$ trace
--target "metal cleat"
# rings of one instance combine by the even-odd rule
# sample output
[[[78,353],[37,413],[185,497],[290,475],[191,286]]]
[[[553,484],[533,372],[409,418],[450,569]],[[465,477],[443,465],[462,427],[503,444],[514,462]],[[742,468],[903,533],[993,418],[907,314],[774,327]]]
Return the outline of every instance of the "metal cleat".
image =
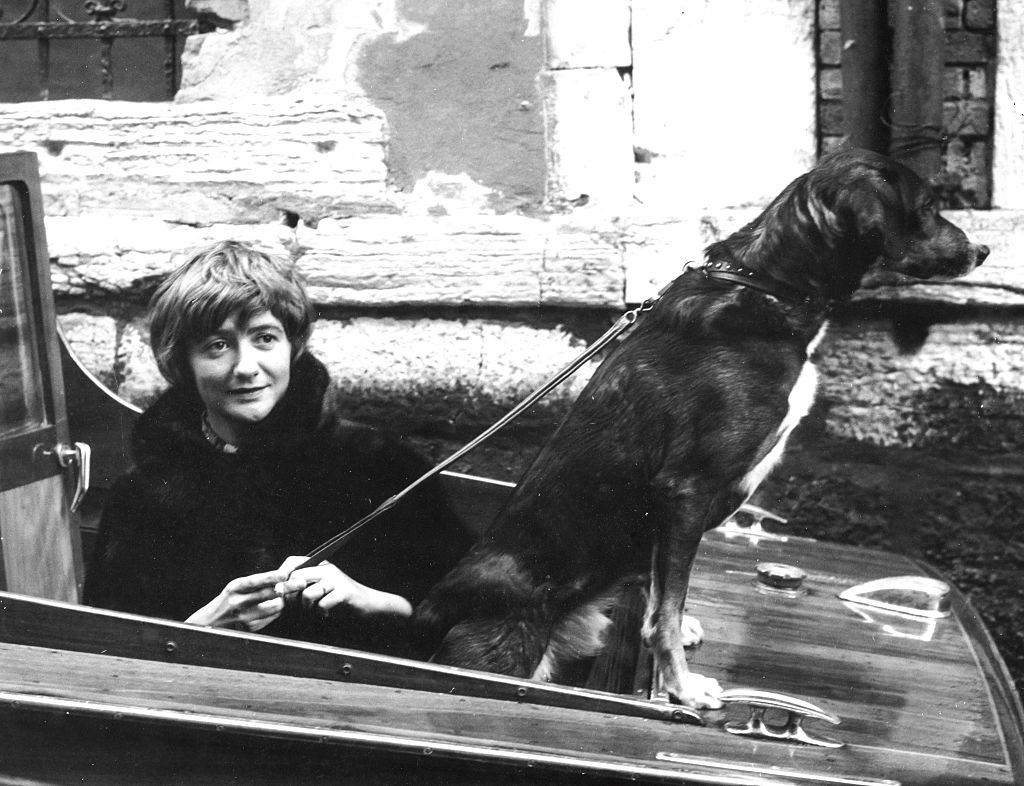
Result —
[[[808,702],[782,694],[742,688],[723,691],[720,697],[725,704],[740,703],[750,705],[751,713],[746,722],[727,722],[724,727],[729,733],[779,741],[792,741],[821,747],[832,748],[842,747],[844,743],[811,735],[802,726],[807,718],[821,720],[836,726],[841,722],[838,717]],[[765,712],[775,710],[786,713],[786,722],[779,724],[770,724],[765,721]]]
[[[786,519],[765,509],[749,504],[744,504],[718,528],[730,540],[737,537],[747,537],[754,546],[762,540],[780,542],[785,542],[789,541],[789,536],[770,533],[764,529],[764,521],[767,520],[783,524],[788,523]],[[741,513],[753,517],[753,522],[748,526],[744,527],[736,520],[736,516]]]

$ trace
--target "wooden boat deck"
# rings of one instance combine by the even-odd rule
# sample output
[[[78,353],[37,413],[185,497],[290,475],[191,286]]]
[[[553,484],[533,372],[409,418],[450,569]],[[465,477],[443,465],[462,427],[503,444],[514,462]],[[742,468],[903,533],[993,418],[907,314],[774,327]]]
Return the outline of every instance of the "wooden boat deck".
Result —
[[[416,778],[455,782],[454,767],[466,778],[492,782],[500,776],[563,780],[582,776],[690,783],[1013,783],[1022,761],[1020,726],[1019,705],[998,692],[1000,663],[960,597],[954,594],[954,617],[928,621],[851,606],[836,598],[838,591],[871,578],[924,572],[904,558],[796,539],[784,542],[727,536],[718,530],[707,535],[694,577],[690,608],[705,624],[708,639],[690,658],[695,669],[730,686],[783,692],[809,701],[842,718],[839,727],[809,720],[809,730],[845,742],[838,750],[730,735],[722,724],[747,717],[746,706],[704,713],[705,726],[660,720],[603,704],[589,692],[566,690],[572,701],[544,701],[538,684],[250,635],[205,629],[0,595],[0,727],[9,740],[21,740],[0,773],[40,779],[57,758],[66,772],[86,778],[172,766],[183,750],[204,750],[194,764],[207,774],[231,760],[234,774],[260,760],[259,779],[287,783],[296,762],[304,762],[336,781],[354,755],[375,773],[417,772]],[[759,592],[754,581],[754,564],[767,560],[799,565],[808,575],[801,595]],[[665,711],[670,706],[635,695],[624,699]],[[101,742],[111,735],[133,741],[121,750]],[[49,729],[48,746],[36,739]],[[189,741],[167,748],[184,734]]]

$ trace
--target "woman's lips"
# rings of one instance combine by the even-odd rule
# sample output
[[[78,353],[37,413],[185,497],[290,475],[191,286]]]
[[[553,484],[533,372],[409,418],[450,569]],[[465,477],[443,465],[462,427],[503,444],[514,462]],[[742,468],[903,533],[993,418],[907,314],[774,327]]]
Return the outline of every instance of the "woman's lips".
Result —
[[[230,395],[242,397],[257,394],[263,391],[266,386],[260,386],[262,387],[238,388],[228,391]]]

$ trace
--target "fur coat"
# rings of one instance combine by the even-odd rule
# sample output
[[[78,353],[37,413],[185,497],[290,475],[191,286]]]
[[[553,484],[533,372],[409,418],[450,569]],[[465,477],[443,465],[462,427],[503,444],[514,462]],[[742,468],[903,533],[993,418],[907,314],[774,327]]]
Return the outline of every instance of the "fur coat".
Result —
[[[182,620],[216,596],[234,578],[277,568],[287,556],[307,553],[420,476],[429,466],[400,442],[366,426],[340,419],[335,409],[336,396],[325,367],[306,352],[294,362],[288,392],[235,455],[218,451],[202,434],[203,404],[195,390],[181,385],[166,392],[140,418],[132,434],[134,469],[117,481],[108,495],[86,577],[84,601],[93,606]],[[406,597],[414,606],[470,546],[470,538],[445,501],[437,484],[426,483],[391,511],[372,522],[330,560],[360,583]],[[295,605],[260,632],[406,655],[404,624],[388,622],[388,630],[336,609],[326,620]]]

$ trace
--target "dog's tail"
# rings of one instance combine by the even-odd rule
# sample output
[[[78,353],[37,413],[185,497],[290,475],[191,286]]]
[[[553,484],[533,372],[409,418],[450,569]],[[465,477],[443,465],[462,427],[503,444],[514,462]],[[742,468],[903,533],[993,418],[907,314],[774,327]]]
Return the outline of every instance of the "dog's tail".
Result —
[[[518,677],[531,677],[542,658],[548,641],[548,626],[523,617],[507,619],[484,619],[463,621],[449,629],[431,660],[437,664],[476,669]]]

